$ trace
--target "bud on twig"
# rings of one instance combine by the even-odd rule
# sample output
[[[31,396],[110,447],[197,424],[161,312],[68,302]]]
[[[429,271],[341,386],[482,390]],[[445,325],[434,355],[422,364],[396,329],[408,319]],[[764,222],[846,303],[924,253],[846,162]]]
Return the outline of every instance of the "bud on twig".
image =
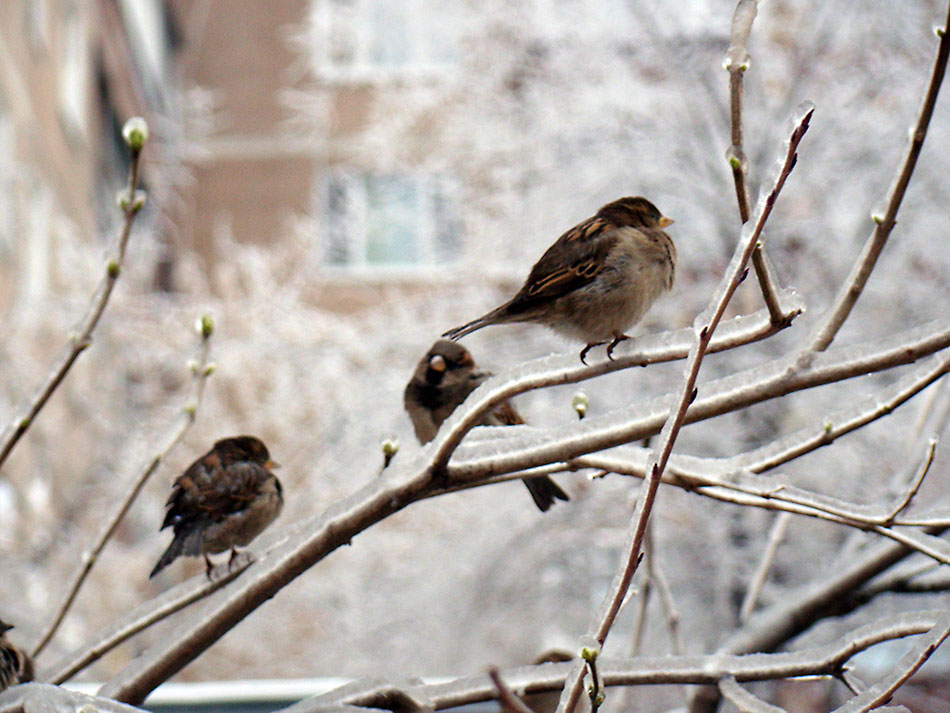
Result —
[[[120,191],[117,195],[117,205],[126,213],[130,212],[134,214],[139,212],[144,206],[146,202],[147,196],[146,191],[138,189],[131,197],[127,190]]]
[[[214,333],[214,321],[211,315],[205,314],[196,320],[195,327],[196,331],[201,335],[203,339],[208,339]]]
[[[387,468],[399,450],[400,444],[397,438],[391,437],[383,441],[381,445],[382,452],[384,456],[384,463],[383,468]]]
[[[588,396],[584,392],[579,391],[572,397],[572,406],[577,414],[579,419],[583,419],[586,415],[589,404]]]
[[[134,152],[139,152],[144,146],[148,139],[149,132],[147,122],[141,117],[132,117],[124,124],[122,132],[123,138],[130,149]]]

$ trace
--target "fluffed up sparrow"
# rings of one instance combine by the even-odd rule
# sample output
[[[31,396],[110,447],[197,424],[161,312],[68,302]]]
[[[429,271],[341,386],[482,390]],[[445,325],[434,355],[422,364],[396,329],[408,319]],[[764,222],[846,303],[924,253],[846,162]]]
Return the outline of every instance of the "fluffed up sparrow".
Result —
[[[586,345],[579,355],[583,363],[591,347],[606,343],[609,359],[617,344],[628,337],[624,332],[640,320],[658,296],[672,288],[677,256],[673,241],[662,229],[673,223],[644,197],[624,197],[602,207],[596,214],[562,234],[533,267],[525,283],[512,299],[487,314],[442,334],[455,340],[488,325],[518,322],[541,323],[569,337],[585,341]]]
[[[204,555],[209,577],[213,566],[207,555],[232,550],[230,563],[235,559],[237,546],[246,546],[277,517],[283,506],[282,486],[271,470],[280,466],[271,460],[265,444],[254,436],[238,436],[217,441],[211,450],[193,463],[175,482],[166,506],[167,510],[161,529],[172,526],[174,534],[173,540],[148,577],[153,577],[180,555],[195,556]]]
[[[410,417],[418,440],[424,445],[435,437],[441,425],[474,390],[491,376],[490,372],[478,369],[471,355],[466,348],[455,342],[443,339],[436,342],[424,357],[420,360],[412,377],[404,390],[404,406]],[[524,479],[525,484],[540,511],[547,511],[557,499],[567,501],[570,497],[552,480],[544,475]],[[523,420],[507,400],[497,405],[478,425],[511,425],[524,424]]]
[[[6,638],[6,632],[15,627],[0,620],[0,692],[11,686],[32,681],[34,677],[34,670],[31,658],[22,650]]]

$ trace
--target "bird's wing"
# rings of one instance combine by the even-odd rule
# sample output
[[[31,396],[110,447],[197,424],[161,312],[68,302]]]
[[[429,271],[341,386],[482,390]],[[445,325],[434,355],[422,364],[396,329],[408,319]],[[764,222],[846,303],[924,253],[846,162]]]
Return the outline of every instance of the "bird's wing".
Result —
[[[234,462],[223,468],[220,464],[207,467],[200,461],[194,464],[176,481],[169,502],[164,526],[185,520],[200,519],[220,520],[247,507],[260,492],[263,485],[271,475],[267,469],[258,464],[244,461]]]
[[[498,422],[487,425],[500,425],[509,426],[525,424],[525,422],[509,401],[507,400],[497,405],[493,410],[491,414],[493,418],[492,420]]]
[[[577,225],[565,233],[545,252],[532,269],[524,285],[508,306],[509,312],[516,313],[530,309],[536,302],[547,301],[563,296],[588,284],[604,269],[609,251],[618,239],[616,225],[600,217],[593,217]]]

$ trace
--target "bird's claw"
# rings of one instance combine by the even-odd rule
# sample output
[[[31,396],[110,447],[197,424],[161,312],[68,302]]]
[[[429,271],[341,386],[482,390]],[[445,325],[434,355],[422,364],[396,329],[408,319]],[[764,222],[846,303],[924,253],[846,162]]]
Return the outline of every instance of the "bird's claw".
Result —
[[[614,359],[612,355],[614,349],[619,343],[630,338],[626,335],[619,335],[614,338],[609,344],[606,351],[608,359],[612,360]]]

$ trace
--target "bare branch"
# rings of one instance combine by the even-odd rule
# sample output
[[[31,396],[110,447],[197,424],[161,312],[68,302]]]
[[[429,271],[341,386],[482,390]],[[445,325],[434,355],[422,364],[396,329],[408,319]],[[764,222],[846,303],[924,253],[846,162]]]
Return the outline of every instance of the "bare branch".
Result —
[[[647,567],[650,578],[655,584],[660,595],[660,599],[666,612],[667,627],[669,631],[672,651],[676,655],[682,655],[684,650],[679,633],[680,616],[669,583],[664,574],[659,559],[655,553],[655,545],[651,545],[650,550],[647,555]],[[652,541],[652,535],[648,530],[648,536]]]
[[[512,693],[507,687],[502,680],[499,671],[495,666],[489,669],[488,673],[498,692],[498,696],[504,713],[535,713],[523,701]]]
[[[29,683],[10,688],[0,693],[0,713],[75,713],[79,711],[100,711],[104,713],[141,713],[141,709],[119,703],[109,699],[96,697],[46,684]]]
[[[21,415],[16,416],[0,438],[0,467],[4,463],[19,440],[27,431],[49,399],[62,382],[81,353],[91,345],[93,333],[104,311],[121,272],[131,231],[135,218],[144,204],[144,193],[138,190],[141,151],[145,140],[132,139],[127,134],[126,142],[130,150],[130,166],[127,187],[120,197],[120,203],[124,216],[114,255],[108,260],[104,276],[92,298],[90,306],[76,333],[72,335],[63,353],[51,368],[45,380]],[[134,118],[126,122],[125,135],[132,124],[139,135],[147,137],[147,130],[142,119]]]
[[[719,680],[718,687],[720,691],[737,709],[741,713],[788,713],[782,708],[766,703],[747,690],[741,687],[734,677],[729,676]]]
[[[398,458],[381,477],[366,475],[370,483],[325,513],[293,526],[286,543],[261,559],[253,574],[243,577],[241,590],[219,593],[193,621],[183,623],[176,632],[134,663],[105,689],[130,701],[142,696],[194,658],[288,582],[354,536],[410,502],[430,495],[431,456],[440,445],[438,440],[415,455],[408,455],[401,464]],[[814,358],[805,369],[788,374],[795,361],[787,361],[711,383],[704,388],[713,395],[692,404],[687,421],[715,415],[774,396],[910,362],[950,344],[950,328],[934,333],[925,327],[890,339],[871,352],[868,346],[833,350]],[[482,482],[492,476],[543,463],[556,462],[654,433],[663,417],[662,397],[649,407],[638,405],[638,411],[656,411],[645,417],[640,416],[618,428],[598,423],[600,416],[572,422],[563,434],[560,427],[537,434],[543,448],[537,444],[516,448],[497,448],[508,436],[501,433],[491,440],[490,456],[484,453],[478,460],[478,444],[464,449],[477,457],[449,467],[454,482]],[[479,405],[512,388],[502,376],[484,386],[486,395],[476,399]],[[568,372],[576,367],[565,364],[559,371],[555,366],[546,375]],[[556,363],[558,358],[545,358],[524,366]],[[497,431],[520,431],[527,427],[506,427]],[[525,383],[514,379],[520,389]]]
[[[687,358],[694,330],[687,328],[669,332],[642,336],[623,342],[615,353],[614,359],[586,366],[577,363],[577,359],[564,355],[550,357],[528,363],[512,373],[531,373],[517,380],[512,379],[497,389],[498,379],[491,379],[466,399],[465,410],[459,409],[445,422],[432,446],[435,450],[433,470],[443,469],[465,435],[482,420],[485,414],[502,401],[534,389],[557,384],[576,383],[615,371]],[[764,311],[734,319],[723,325],[708,346],[709,353],[716,353],[755,342],[773,335],[788,326],[804,309],[801,298],[792,291],[784,291],[782,300],[787,306],[784,323],[780,325],[772,324]],[[548,369],[541,371],[538,364],[544,364]]]
[[[747,621],[755,607],[759,596],[767,578],[779,546],[784,537],[791,518],[789,513],[783,512],[776,517],[772,527],[767,545],[741,607],[739,618],[740,622]]]
[[[730,80],[730,111],[732,144],[727,152],[727,159],[732,170],[741,221],[744,225],[749,220],[751,208],[747,184],[748,163],[744,152],[742,123],[743,77],[750,60],[747,45],[753,22],[757,12],[758,0],[739,0],[735,9],[731,26],[731,42],[724,61]],[[773,270],[761,244],[757,244],[752,255],[752,263],[772,322],[779,325],[784,319]]]
[[[938,610],[897,615],[851,631],[829,644],[793,652],[747,656],[716,654],[705,656],[665,656],[599,660],[598,667],[604,685],[609,687],[669,684],[716,684],[728,676],[739,682],[764,681],[806,676],[834,675],[856,654],[881,642],[929,632],[945,612]],[[486,674],[437,683],[390,683],[377,681],[359,682],[304,700],[286,709],[283,713],[314,713],[335,705],[378,706],[383,695],[392,696],[398,692],[411,700],[422,700],[437,710],[498,699],[497,688]],[[500,673],[509,689],[524,694],[551,692],[561,689],[573,666],[572,662],[548,663],[505,670]]]
[[[883,216],[874,216],[875,228],[865,245],[851,272],[839,290],[831,307],[811,338],[811,350],[822,351],[827,349],[847,319],[865,286],[896,222],[896,217],[922,148],[944,76],[950,51],[950,39],[947,35],[947,30],[950,25],[950,6],[948,6],[948,15],[943,28],[938,31],[939,43],[927,91],[922,104],[917,123],[907,146],[904,159],[891,188],[886,211]]]
[[[906,509],[919,490],[932,465],[936,450],[936,446],[937,442],[935,438],[931,438],[928,443],[927,451],[923,460],[919,467],[916,475],[904,494],[891,509],[880,524],[893,524],[899,514]]]
[[[72,653],[50,668],[51,673],[41,672],[37,679],[55,684],[62,684],[130,638],[158,622],[207,597],[237,577],[255,561],[246,553],[220,574],[216,571],[211,579],[203,575],[183,583],[164,593],[156,599],[143,604],[115,623],[91,643]]]
[[[914,674],[950,634],[950,613],[945,613],[929,632],[920,638],[911,650],[898,662],[893,671],[867,690],[836,709],[833,713],[864,713],[887,703],[895,691]]]
[[[644,489],[638,499],[621,567],[596,618],[597,622],[591,633],[602,647],[613,624],[640,561],[643,538],[662,475],[679,431],[686,419],[687,410],[696,397],[695,384],[706,350],[732,296],[742,281],[746,267],[776,200],[797,159],[797,147],[807,130],[814,107],[807,103],[802,105],[792,121],[793,128],[784,148],[784,159],[777,163],[771,190],[757,201],[755,226],[740,239],[729,266],[707,308],[694,322],[695,336],[687,361],[681,392],[660,433],[660,446],[652,453]],[[579,701],[582,676],[575,676],[565,688],[558,706],[558,713],[572,713]]]
[[[793,356],[704,384],[704,389],[689,409],[684,422],[693,423],[796,391],[909,363],[950,346],[950,324],[934,324],[892,337],[879,344],[836,349],[816,356],[803,364]],[[609,416],[589,416],[580,422],[541,431],[533,429],[530,444],[524,437],[525,427],[498,429],[490,444],[463,444],[448,468],[450,480],[461,482],[576,458],[583,454],[625,444],[656,433],[669,410],[670,396],[666,395]],[[540,376],[534,370],[530,377],[491,380],[474,393],[473,409],[494,402],[499,394],[509,395],[561,381],[564,371],[552,371]],[[936,363],[928,363],[929,384],[950,370],[950,357]]]
[[[32,656],[36,658],[53,637],[74,601],[79,591],[101,552],[147,481],[184,437],[194,422],[203,397],[205,382],[214,369],[208,363],[211,329],[205,329],[204,324],[210,324],[210,317],[202,317],[199,321],[198,330],[201,341],[199,359],[191,366],[193,399],[183,410],[182,418],[172,428],[159,452],[131,482],[114,510],[104,521],[92,544],[80,557],[80,566],[66,590],[63,601],[34,648]]]

